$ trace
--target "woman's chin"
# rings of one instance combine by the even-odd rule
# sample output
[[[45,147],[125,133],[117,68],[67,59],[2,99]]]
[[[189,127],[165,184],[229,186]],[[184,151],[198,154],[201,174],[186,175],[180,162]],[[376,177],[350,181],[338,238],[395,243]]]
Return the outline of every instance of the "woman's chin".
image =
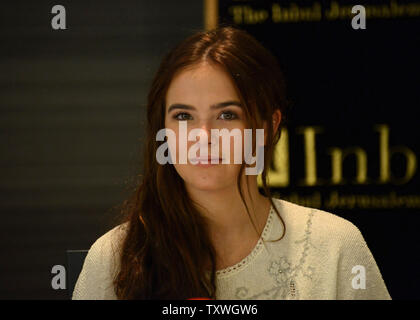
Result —
[[[212,185],[193,185],[195,186],[191,186],[196,190],[198,191],[213,192],[217,192],[225,189],[220,186]]]
[[[188,185],[191,188],[202,191],[214,192],[218,191],[225,190],[231,186],[235,186],[236,182],[236,178],[229,179],[229,177],[222,177],[214,175],[213,176],[209,175],[202,174],[202,175],[198,174],[188,179],[184,180]]]
[[[236,186],[238,173],[240,169],[240,165],[220,165],[194,165],[176,166],[177,171],[187,185],[191,188],[202,191],[216,191],[225,190],[233,186]]]

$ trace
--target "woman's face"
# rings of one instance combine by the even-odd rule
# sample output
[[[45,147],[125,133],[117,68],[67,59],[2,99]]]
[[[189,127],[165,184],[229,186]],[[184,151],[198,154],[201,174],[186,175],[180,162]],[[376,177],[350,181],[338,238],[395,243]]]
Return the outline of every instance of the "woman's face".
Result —
[[[188,189],[194,189],[212,191],[220,190],[235,186],[239,172],[241,164],[234,163],[234,137],[230,137],[230,160],[229,164],[222,164],[223,155],[222,150],[222,137],[216,138],[220,145],[211,142],[211,129],[226,129],[230,131],[234,129],[239,129],[243,138],[243,130],[246,126],[244,111],[240,105],[240,101],[230,77],[221,67],[204,63],[192,68],[183,70],[174,77],[168,89],[166,96],[165,127],[174,131],[176,135],[176,158],[175,169],[184,181]],[[180,122],[187,125],[187,135],[194,129],[201,129],[201,136],[206,132],[208,139],[207,143],[198,136],[196,141],[186,141],[186,153],[182,148],[180,129]],[[197,157],[193,157],[198,164],[192,164],[189,157],[186,164],[180,164],[180,152],[184,151],[186,155],[194,144],[207,149],[208,156],[200,155],[200,149],[196,152]],[[211,164],[212,152],[217,155],[219,164]],[[208,158],[208,164],[201,163],[204,158]],[[216,135],[212,134],[214,140]],[[218,149],[218,152],[213,151]]]

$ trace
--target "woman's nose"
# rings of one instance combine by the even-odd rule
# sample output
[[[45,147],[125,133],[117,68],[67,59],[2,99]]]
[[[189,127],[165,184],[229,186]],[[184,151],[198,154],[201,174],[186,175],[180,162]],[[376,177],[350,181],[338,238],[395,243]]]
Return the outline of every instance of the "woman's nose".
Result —
[[[208,121],[200,123],[199,127],[200,131],[200,139],[202,142],[201,138],[204,139],[206,138],[209,145],[211,142],[211,136],[212,124]]]
[[[219,142],[219,134],[220,136],[219,130],[221,130],[220,125],[218,122],[211,119],[201,119],[199,122],[195,123],[194,129],[198,129],[199,130],[198,134],[196,131],[195,135],[199,138],[202,143],[201,144],[207,141],[207,144],[210,145],[217,147],[217,146]]]

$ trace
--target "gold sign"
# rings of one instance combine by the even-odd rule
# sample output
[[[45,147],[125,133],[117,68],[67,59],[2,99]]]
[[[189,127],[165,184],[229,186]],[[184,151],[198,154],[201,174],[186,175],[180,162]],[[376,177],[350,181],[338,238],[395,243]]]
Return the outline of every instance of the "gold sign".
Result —
[[[388,125],[384,124],[374,125],[374,129],[378,134],[379,172],[376,180],[373,180],[368,177],[368,153],[361,147],[341,147],[333,146],[328,148],[326,152],[330,155],[331,163],[331,174],[327,184],[332,185],[357,184],[361,185],[372,184],[388,184],[403,185],[410,181],[416,173],[417,165],[417,160],[416,155],[412,150],[405,146],[389,146],[389,140],[390,130]],[[302,126],[296,128],[296,133],[302,136],[303,140],[304,156],[304,167],[305,175],[303,179],[297,181],[296,186],[316,186],[325,185],[318,176],[317,167],[317,154],[316,141],[317,135],[325,133],[325,129],[319,126]],[[273,165],[268,172],[268,182],[271,188],[282,187],[286,187],[290,185],[290,162],[289,139],[289,133],[287,128],[283,128],[281,138],[275,148]],[[396,177],[392,174],[391,165],[393,155],[398,154],[405,156],[406,166],[405,175],[402,177]],[[345,158],[351,154],[355,154],[356,164],[356,174],[350,182],[343,175],[343,162]],[[261,179],[259,176],[259,183],[261,186]]]

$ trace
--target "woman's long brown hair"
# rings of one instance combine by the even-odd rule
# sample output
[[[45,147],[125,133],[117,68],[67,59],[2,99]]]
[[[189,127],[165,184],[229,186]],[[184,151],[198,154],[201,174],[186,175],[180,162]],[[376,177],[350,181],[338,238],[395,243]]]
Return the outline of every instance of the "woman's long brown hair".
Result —
[[[231,26],[222,26],[214,30],[197,32],[180,43],[165,56],[154,78],[148,95],[147,108],[146,148],[144,154],[144,165],[142,178],[132,195],[124,202],[122,210],[124,218],[120,223],[126,223],[126,233],[121,243],[119,269],[114,281],[114,289],[118,299],[186,299],[194,297],[216,298],[216,279],[215,252],[207,232],[205,220],[189,197],[182,179],[171,164],[161,165],[156,161],[156,151],[161,142],[156,142],[156,134],[160,128],[164,128],[165,118],[165,95],[175,74],[189,67],[194,67],[205,61],[223,67],[231,77],[244,108],[247,121],[252,129],[262,128],[262,123],[266,122],[267,136],[266,145],[264,149],[264,170],[262,174],[263,190],[283,223],[283,237],[285,233],[285,225],[274,203],[267,185],[267,171],[271,163],[274,147],[280,138],[281,128],[273,133],[272,119],[273,114],[277,109],[281,111],[283,124],[288,106],[283,75],[277,60],[270,52],[245,31]],[[244,200],[242,187],[240,188],[244,167],[243,165],[236,184],[249,216],[248,207]]]

